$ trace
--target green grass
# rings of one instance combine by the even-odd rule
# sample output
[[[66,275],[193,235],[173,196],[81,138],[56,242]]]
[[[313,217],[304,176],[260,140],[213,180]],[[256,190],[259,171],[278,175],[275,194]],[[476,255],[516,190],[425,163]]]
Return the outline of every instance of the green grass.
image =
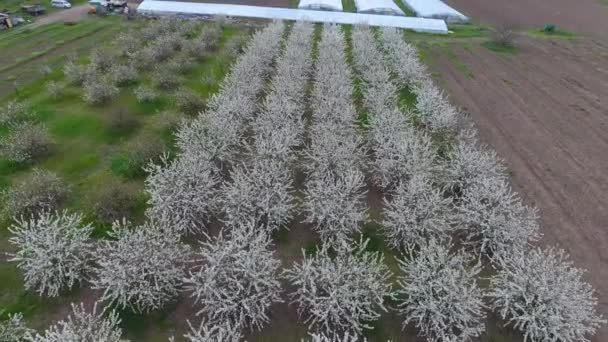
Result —
[[[564,30],[562,30],[558,29],[553,32],[548,32],[542,29],[535,29],[537,30],[532,30],[526,31],[526,35],[536,38],[554,38],[559,39],[557,38],[566,39],[573,39],[579,37],[576,33]]]
[[[356,8],[354,0],[342,0],[343,10],[345,12],[356,12]]]
[[[512,45],[506,45],[495,42],[490,40],[491,41],[486,41],[481,43],[481,45],[492,51],[500,53],[505,54],[513,55],[518,53],[518,49],[516,46]]]
[[[416,15],[414,11],[407,6],[406,6],[404,2],[400,0],[393,0],[396,5],[406,14],[404,15],[411,17],[415,17]]]
[[[39,75],[34,75],[31,83],[20,86],[19,94],[10,94],[0,99],[0,105],[11,99],[26,100],[35,110],[37,120],[46,125],[54,142],[50,156],[36,165],[19,165],[0,158],[0,190],[9,187],[32,171],[33,166],[54,171],[70,186],[71,193],[65,208],[85,213],[87,220],[95,225],[95,236],[100,237],[105,235],[108,225],[97,221],[93,214],[89,199],[99,188],[110,182],[122,180],[114,171],[120,166],[124,146],[141,133],[152,132],[170,146],[169,151],[173,148],[173,133],[163,127],[156,114],[166,109],[172,110],[174,105],[166,94],[154,102],[141,104],[136,101],[132,92],[135,85],[121,88],[122,93],[109,104],[102,106],[89,106],[81,100],[82,91],[79,87],[69,86],[60,99],[50,99],[44,90],[46,82],[50,80],[62,81],[61,63],[52,64],[53,71],[44,79]],[[49,53],[49,47],[59,48],[78,37],[110,27],[114,30],[124,29],[128,25],[139,25],[135,22],[117,21],[116,17],[88,19],[75,26],[52,24],[33,29],[22,29],[0,34],[0,46],[12,46],[26,53],[28,61],[21,59],[8,64],[2,63],[2,70],[17,69],[15,63],[40,65],[43,60],[31,57]],[[45,299],[23,289],[22,276],[13,263],[1,262],[0,270],[0,310],[5,309],[9,312],[22,312],[36,329],[48,325],[48,317],[56,317],[57,310],[82,295],[77,289],[54,300]],[[219,84],[228,70],[233,60],[225,53],[224,44],[244,29],[237,27],[226,27],[217,51],[203,61],[185,77],[183,86],[206,98],[218,90]],[[136,223],[143,221],[147,198],[143,193],[143,177],[123,181],[140,194],[130,215],[131,220]],[[118,131],[109,128],[107,116],[117,110],[125,110],[137,119],[138,124],[126,130]],[[123,321],[127,334],[137,340],[139,335],[138,327],[143,321],[138,317],[124,316]],[[90,49],[102,41],[85,39],[75,49],[85,61]],[[0,226],[0,254],[10,251],[12,247],[7,243],[7,223],[5,219]],[[145,317],[145,329],[156,326],[164,326],[165,319],[154,316]],[[206,73],[213,73],[215,81],[210,84],[202,84],[201,76]],[[38,34],[47,40],[45,49],[32,42]]]
[[[470,69],[461,61],[453,50],[453,47],[449,45],[445,45],[444,47],[444,51],[446,55],[455,68],[462,73],[468,78],[470,79],[474,79],[474,76]]]

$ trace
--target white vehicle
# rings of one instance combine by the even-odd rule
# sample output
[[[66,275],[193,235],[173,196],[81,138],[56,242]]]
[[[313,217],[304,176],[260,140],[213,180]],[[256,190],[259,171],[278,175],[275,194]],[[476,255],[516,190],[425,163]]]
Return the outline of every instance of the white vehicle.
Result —
[[[60,8],[71,8],[71,3],[66,0],[52,0],[51,2],[51,6],[53,7]]]

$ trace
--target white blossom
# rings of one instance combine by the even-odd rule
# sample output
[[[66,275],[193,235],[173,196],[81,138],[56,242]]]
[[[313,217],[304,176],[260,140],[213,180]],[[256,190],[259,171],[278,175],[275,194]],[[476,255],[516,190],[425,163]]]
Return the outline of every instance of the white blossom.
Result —
[[[237,342],[242,341],[242,334],[240,331],[239,327],[234,327],[226,322],[219,324],[210,324],[203,320],[200,324],[198,328],[193,327],[188,320],[188,324],[190,328],[190,332],[184,335],[187,341],[192,342]]]
[[[450,199],[444,197],[439,189],[434,188],[429,179],[422,175],[414,175],[409,181],[400,185],[389,200],[386,196],[384,200],[385,204],[383,227],[387,243],[394,248],[398,249],[405,246],[423,244],[430,238],[445,240],[453,229],[454,217]]]
[[[215,161],[220,163],[228,160],[240,142],[245,129],[244,125],[253,115],[257,109],[256,105],[258,97],[265,86],[265,81],[271,71],[275,57],[279,54],[283,27],[282,22],[275,22],[255,34],[250,41],[243,54],[239,55],[229,74],[225,78],[220,87],[220,91],[211,98],[207,104],[207,111],[192,123],[182,125],[177,134],[177,144],[183,154],[205,152]]]
[[[234,231],[243,230],[236,234],[232,234],[229,240],[221,236],[209,242],[202,242],[197,254],[197,267],[191,271],[185,281],[186,289],[191,292],[195,302],[200,308],[199,315],[203,314],[209,319],[211,324],[221,324],[225,322],[235,328],[253,328],[260,329],[271,320],[268,315],[269,309],[273,303],[280,302],[281,285],[278,279],[278,272],[281,262],[273,257],[273,253],[269,248],[269,238],[265,233],[250,234],[252,228],[230,227]]]
[[[506,179],[506,170],[501,160],[494,151],[483,148],[486,146],[477,146],[477,141],[461,140],[453,147],[449,154],[446,167],[444,169],[444,178],[443,182],[446,189],[455,194],[459,195],[466,189],[484,179],[493,182],[504,182]]]
[[[63,212],[57,212],[53,213],[45,211],[40,213],[34,218],[16,218],[14,223],[8,230],[14,235],[8,240],[17,247],[17,251],[9,261],[17,262],[20,269],[24,272],[25,288],[34,290],[41,295],[52,297],[58,296],[61,290],[70,289],[77,283],[81,283],[89,267],[89,252],[92,246],[89,240],[93,227],[89,224],[83,224],[82,215]]]
[[[15,314],[9,314],[6,320],[0,321],[0,341],[7,342],[19,342],[24,341],[26,336],[31,335],[34,331],[28,328],[23,320],[23,316],[20,312]],[[4,313],[3,311],[0,311],[0,315]]]
[[[146,169],[148,176],[145,182],[145,189],[150,197],[148,201],[150,206],[146,214],[152,219],[161,221],[167,224],[180,234],[189,234],[204,233],[211,215],[210,211],[215,197],[215,187],[219,182],[213,164],[204,153],[185,153],[170,163],[167,156],[163,156],[161,165],[151,163]]]
[[[387,60],[397,75],[401,85],[408,86],[412,86],[425,79],[428,78],[428,72],[425,67],[418,58],[418,53],[416,49],[413,45],[409,44],[404,41],[402,31],[398,29],[386,27],[382,29],[381,41],[385,50]]]
[[[109,234],[111,239],[102,242],[96,253],[96,261],[97,265],[92,283],[94,289],[103,289],[104,292],[100,300],[122,308],[129,308],[136,312],[148,312],[162,308],[177,297],[185,273],[184,266],[188,253],[188,248],[179,241],[179,235],[155,222],[147,222],[140,226],[132,228],[129,222],[124,220],[115,222],[112,226],[112,230]]]
[[[367,240],[357,245],[341,251],[333,258],[327,248],[323,247],[314,255],[308,255],[303,252],[303,260],[284,272],[285,276],[296,289],[290,296],[293,304],[297,305],[298,312],[310,329],[330,336],[346,334],[361,334],[364,329],[372,329],[371,322],[378,320],[381,311],[386,311],[385,305],[385,297],[392,295],[389,280],[391,274],[384,262],[382,255],[376,252],[369,252],[365,251]]]
[[[253,219],[263,224],[270,230],[277,229],[291,220],[296,205],[293,190],[291,172],[285,163],[270,159],[254,159],[250,165],[244,164],[237,166],[231,171],[230,180],[223,184],[219,192],[219,207],[224,210],[227,221],[233,223],[243,222]]]
[[[65,320],[60,321],[46,330],[44,334],[28,335],[27,340],[31,342],[82,342],[86,341],[107,342],[125,342],[129,340],[121,339],[122,332],[119,326],[120,320],[117,313],[112,311],[104,317],[103,313],[97,313],[97,306],[95,305],[90,313],[86,311],[84,306],[81,302],[79,305],[71,304],[73,313]]]
[[[435,85],[431,79],[427,79],[415,85],[412,89],[416,95],[416,100],[415,107],[418,118],[425,126],[428,130],[435,132],[447,132],[449,133],[454,131],[457,123],[458,113],[454,106],[451,105],[441,90]]]
[[[462,251],[455,253],[449,253],[453,245],[449,242],[444,245],[440,244],[437,240],[431,239],[428,243],[422,244],[417,249],[413,247],[408,248],[404,259],[398,261],[403,275],[399,279],[399,288],[397,292],[399,297],[399,312],[404,318],[403,327],[407,326],[410,322],[414,322],[420,333],[426,340],[435,342],[448,341],[471,341],[480,336],[485,330],[484,315],[483,293],[476,283],[476,277],[481,270],[481,264],[471,265],[473,258]]]
[[[432,146],[431,138],[427,135],[423,133],[419,133],[412,129],[408,129],[398,135],[389,135],[393,130],[375,126],[371,128],[375,140],[379,142],[373,148],[375,159],[375,180],[382,188],[389,191],[397,187],[400,183],[408,180],[415,175],[423,175],[433,179],[437,177],[438,167],[435,158],[435,151]]]
[[[472,248],[476,254],[488,256],[493,263],[503,254],[519,253],[527,248],[530,242],[539,239],[539,228],[537,210],[523,204],[521,200],[511,189],[508,183],[496,181],[492,179],[481,179],[477,184],[466,189],[456,207],[457,213],[457,218],[464,235],[463,244]]]
[[[492,307],[497,311],[501,318],[524,334],[524,341],[562,341],[566,342],[583,341],[588,342],[597,329],[607,322],[596,312],[597,302],[593,288],[583,279],[584,271],[575,267],[563,250],[547,249],[533,249],[523,253],[514,253],[504,258],[497,274],[491,278],[492,291],[490,295],[492,299]]]
[[[350,170],[342,174],[335,175],[329,172],[310,179],[306,182],[304,209],[306,216],[305,222],[313,223],[321,238],[322,242],[337,249],[351,243],[352,236],[359,231],[361,225],[367,218],[365,198],[366,194],[364,176],[360,171]]]
[[[355,334],[351,334],[348,332],[342,335],[338,335],[328,336],[324,334],[312,333],[309,339],[302,339],[302,342],[365,342],[368,340],[365,338],[361,338]]]

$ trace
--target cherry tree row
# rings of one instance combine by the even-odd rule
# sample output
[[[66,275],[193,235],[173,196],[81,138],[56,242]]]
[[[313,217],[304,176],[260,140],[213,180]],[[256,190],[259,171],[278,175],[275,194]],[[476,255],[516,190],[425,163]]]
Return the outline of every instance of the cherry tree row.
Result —
[[[306,174],[304,209],[306,213],[305,222],[313,224],[320,236],[323,243],[336,249],[349,245],[353,235],[360,230],[360,225],[366,218],[364,169],[366,156],[362,141],[355,125],[357,114],[352,98],[352,74],[346,61],[344,37],[339,26],[333,25],[325,25],[318,48],[319,52],[315,72],[311,99],[312,119],[308,132],[310,139],[305,151],[303,167]]]
[[[536,210],[525,205],[508,184],[505,170],[496,154],[479,146],[472,129],[456,132],[457,111],[434,84],[417,58],[416,49],[404,42],[400,32],[391,28],[379,32],[380,42],[377,46],[365,45],[374,35],[364,28],[353,32],[353,45],[359,56],[356,60],[368,84],[366,97],[382,95],[379,100],[368,99],[367,104],[386,105],[386,113],[395,113],[388,99],[396,99],[398,87],[406,86],[416,94],[415,108],[405,113],[409,122],[422,129],[408,133],[422,137],[424,149],[413,149],[406,155],[420,166],[404,178],[386,202],[384,227],[388,243],[396,248],[405,250],[408,256],[400,265],[407,282],[400,282],[400,295],[407,300],[400,306],[407,322],[415,322],[421,334],[432,340],[468,340],[482,333],[484,312],[481,299],[484,295],[475,284],[475,277],[479,271],[465,250],[449,256],[452,236],[460,237],[463,246],[481,257],[489,259],[497,270],[491,281],[495,286],[487,294],[492,300],[492,307],[507,321],[523,332],[526,340],[587,340],[586,335],[593,334],[603,321],[595,312],[597,301],[590,286],[584,282],[581,271],[575,268],[562,251],[530,249],[529,242],[539,238],[539,228]],[[429,134],[435,141],[438,134],[457,138],[443,156],[425,136]],[[380,173],[386,170],[381,162],[387,149],[374,149]],[[395,130],[395,123],[403,124],[402,118],[392,118],[386,130]],[[378,139],[373,124],[370,129],[373,142],[385,142],[389,139]],[[549,282],[559,280],[560,286],[548,294]],[[454,274],[443,274],[442,269],[452,269]],[[396,132],[408,132],[400,128]],[[399,158],[388,158],[391,162]]]

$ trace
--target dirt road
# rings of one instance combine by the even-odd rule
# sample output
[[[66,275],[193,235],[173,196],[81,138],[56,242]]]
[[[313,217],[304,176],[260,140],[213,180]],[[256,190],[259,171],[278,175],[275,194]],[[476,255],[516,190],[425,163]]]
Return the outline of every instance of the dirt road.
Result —
[[[75,6],[69,9],[57,11],[45,16],[41,17],[28,27],[33,28],[56,22],[67,21],[76,21],[80,20],[85,17],[90,7],[87,3],[82,5]]]
[[[473,21],[494,25],[506,25],[525,29],[542,28],[545,23],[553,23],[567,30],[608,38],[608,4],[602,0],[520,0],[446,0],[450,5],[468,15],[472,17]]]
[[[432,64],[445,88],[451,95],[454,102],[460,105],[468,112],[480,131],[481,138],[495,149],[505,160],[512,174],[512,184],[527,202],[541,209],[544,236],[541,245],[557,245],[569,252],[577,265],[589,270],[588,279],[596,288],[602,314],[608,315],[608,45],[589,39],[568,41],[524,38],[518,42],[520,51],[517,55],[498,54],[478,45],[472,46],[450,45],[451,56],[446,55],[445,49],[437,49]],[[608,341],[608,330],[605,326],[595,338],[597,342]],[[463,63],[468,72],[463,72]]]

